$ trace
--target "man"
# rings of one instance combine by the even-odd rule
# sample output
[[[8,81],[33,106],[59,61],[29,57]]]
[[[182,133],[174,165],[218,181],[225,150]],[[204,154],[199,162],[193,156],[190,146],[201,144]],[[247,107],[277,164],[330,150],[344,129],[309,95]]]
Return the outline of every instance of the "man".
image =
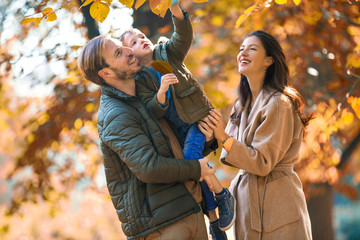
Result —
[[[199,198],[195,200],[192,194],[188,191],[189,187],[185,186],[185,182],[193,181],[193,187],[197,192],[201,191],[197,181],[216,172],[207,166],[208,159],[193,160],[185,159],[175,159],[173,149],[169,137],[156,119],[146,108],[143,102],[136,95],[134,78],[141,69],[137,59],[133,55],[133,50],[122,46],[121,41],[105,36],[100,36],[91,40],[84,48],[79,58],[79,68],[87,79],[101,86],[102,93],[98,115],[98,126],[101,150],[103,155],[107,184],[111,198],[115,207],[124,232],[128,239],[196,239],[207,239],[207,234],[203,214],[199,205]]]

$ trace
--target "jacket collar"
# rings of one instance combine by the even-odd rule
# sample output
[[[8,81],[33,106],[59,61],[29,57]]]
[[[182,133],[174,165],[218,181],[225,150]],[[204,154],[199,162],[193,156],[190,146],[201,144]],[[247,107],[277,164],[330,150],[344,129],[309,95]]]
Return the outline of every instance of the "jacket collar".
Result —
[[[167,54],[166,50],[166,46],[168,43],[167,41],[166,43],[162,43],[156,44],[153,52],[153,59],[156,60],[160,60],[168,62]]]
[[[125,100],[129,100],[137,97],[133,96],[132,96],[124,92],[113,87],[109,85],[106,84],[101,86],[101,90],[102,94],[107,95],[111,97],[113,97]]]

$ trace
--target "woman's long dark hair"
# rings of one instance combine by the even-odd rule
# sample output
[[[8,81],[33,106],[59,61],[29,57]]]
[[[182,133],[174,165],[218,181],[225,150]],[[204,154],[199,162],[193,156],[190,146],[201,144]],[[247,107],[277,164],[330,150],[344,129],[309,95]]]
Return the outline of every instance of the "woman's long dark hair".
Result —
[[[261,41],[263,46],[266,51],[266,55],[273,57],[273,64],[268,67],[266,71],[264,83],[263,87],[269,87],[274,89],[281,93],[285,94],[291,101],[295,109],[295,111],[299,116],[302,122],[304,127],[306,127],[312,118],[312,114],[306,115],[301,112],[301,108],[303,107],[303,103],[301,99],[301,96],[296,89],[292,88],[289,83],[289,70],[286,61],[285,55],[278,41],[271,35],[263,31],[259,30],[253,32],[246,36],[246,38],[253,36],[255,36]],[[241,74],[241,78],[240,83],[238,89],[239,99],[236,101],[240,101],[240,108],[236,103],[234,113],[230,117],[231,122],[237,122],[240,116],[242,110],[245,106],[246,101],[249,96],[250,100],[252,97],[250,87],[246,76]]]

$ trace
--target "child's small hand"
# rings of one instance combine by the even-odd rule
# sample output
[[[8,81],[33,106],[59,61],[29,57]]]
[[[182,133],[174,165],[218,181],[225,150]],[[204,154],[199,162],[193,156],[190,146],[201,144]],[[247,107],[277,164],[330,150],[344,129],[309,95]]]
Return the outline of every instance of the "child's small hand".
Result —
[[[168,73],[170,74],[166,74],[161,77],[161,83],[160,88],[158,92],[161,94],[165,94],[168,90],[170,85],[178,83],[178,80],[174,73]]]
[[[170,74],[166,74],[161,77],[161,82],[160,87],[157,94],[157,98],[160,103],[164,104],[166,101],[166,93],[168,90],[170,85],[178,83],[178,79],[177,78],[173,73],[168,73]]]

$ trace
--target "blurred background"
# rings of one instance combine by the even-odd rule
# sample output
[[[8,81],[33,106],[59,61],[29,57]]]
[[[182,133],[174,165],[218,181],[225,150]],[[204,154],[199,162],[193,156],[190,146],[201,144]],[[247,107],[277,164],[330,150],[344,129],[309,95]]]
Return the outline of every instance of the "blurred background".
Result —
[[[90,4],[85,7],[79,8],[83,0],[0,0],[0,175],[0,238],[12,240],[55,239],[125,239],[107,190],[99,147],[96,123],[100,92],[97,86],[88,82],[80,76],[76,62],[79,50],[89,39],[100,34],[111,33],[115,38],[124,30],[132,26],[142,29],[155,43],[159,36],[171,36],[172,26],[169,11],[163,19],[152,12],[147,1],[137,10],[121,5],[127,1],[102,1],[110,5],[110,11],[103,23],[94,20],[89,13]],[[221,109],[225,121],[227,121],[240,79],[236,59],[243,37],[254,30],[263,29],[278,38],[286,54],[293,86],[303,95],[306,106],[303,111],[316,114],[307,129],[296,170],[302,181],[307,200],[315,240],[351,240],[360,239],[360,204],[359,200],[360,182],[360,34],[360,0],[326,0],[322,1],[302,0],[221,0],[197,1],[183,0],[181,6],[189,12],[194,27],[195,39],[185,63],[201,83],[214,106]],[[218,163],[220,148],[215,155],[210,156],[212,163],[217,169],[217,175],[227,187],[237,171]],[[20,24],[23,18],[40,12],[47,7],[54,9],[57,17],[56,21],[45,21]]]

